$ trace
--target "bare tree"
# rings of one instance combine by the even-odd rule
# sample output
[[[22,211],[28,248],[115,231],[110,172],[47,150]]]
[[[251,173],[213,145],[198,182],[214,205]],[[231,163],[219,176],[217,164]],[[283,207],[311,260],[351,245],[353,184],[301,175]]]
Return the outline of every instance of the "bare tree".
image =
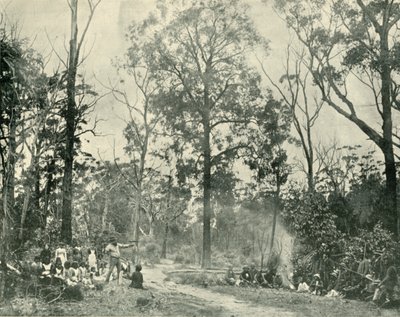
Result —
[[[262,65],[263,72],[270,82],[276,89],[280,95],[284,103],[291,109],[292,121],[295,129],[300,140],[301,147],[306,161],[306,168],[301,162],[302,170],[307,174],[308,189],[311,193],[315,188],[314,178],[315,174],[314,166],[315,160],[314,150],[313,129],[318,118],[322,107],[324,103],[322,99],[317,96],[317,91],[311,84],[312,77],[309,70],[303,65],[304,49],[301,53],[297,52],[293,46],[288,46],[286,53],[286,57],[285,72],[279,80],[279,84],[273,80]]]
[[[66,144],[64,158],[64,173],[62,189],[63,196],[62,209],[61,239],[67,243],[71,243],[72,237],[72,208],[73,192],[72,188],[73,176],[74,151],[77,123],[78,106],[76,100],[76,85],[77,73],[80,59],[79,58],[83,43],[96,9],[102,0],[87,0],[90,12],[85,26],[79,40],[78,37],[78,24],[77,20],[78,12],[78,0],[72,0],[69,3],[71,14],[71,35],[69,45],[69,54],[67,68],[67,103],[64,116],[66,123]]]
[[[125,120],[126,124],[124,132],[127,143],[125,150],[131,159],[129,164],[131,169],[130,173],[128,169],[123,170],[119,169],[121,173],[133,187],[135,193],[132,206],[134,207],[134,211],[130,220],[130,230],[136,245],[138,251],[139,249],[141,212],[145,204],[143,196],[144,187],[155,175],[157,171],[154,160],[149,159],[151,152],[151,144],[155,142],[155,133],[161,119],[161,114],[153,111],[153,98],[160,88],[160,84],[157,79],[149,71],[145,64],[137,65],[129,59],[122,67],[127,73],[130,79],[133,79],[134,86],[142,96],[132,103],[127,93],[115,86],[108,87],[115,99],[120,103],[126,106],[129,114],[129,120]],[[134,52],[130,52],[130,59],[136,60],[133,56]],[[119,167],[117,160],[114,159],[116,166]],[[149,215],[153,211],[149,209],[148,211]],[[153,207],[147,203],[147,207]]]

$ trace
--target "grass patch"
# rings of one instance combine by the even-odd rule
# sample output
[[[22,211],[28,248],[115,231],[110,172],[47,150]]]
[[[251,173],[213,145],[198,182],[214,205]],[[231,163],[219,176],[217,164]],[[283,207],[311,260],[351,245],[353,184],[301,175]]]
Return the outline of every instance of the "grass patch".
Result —
[[[164,316],[169,316],[173,317],[182,316],[192,316],[194,317],[199,316],[216,317],[225,316],[223,309],[215,307],[210,307],[201,302],[197,299],[186,296],[182,299],[182,295],[172,295],[168,297],[168,302],[164,305],[163,310]]]

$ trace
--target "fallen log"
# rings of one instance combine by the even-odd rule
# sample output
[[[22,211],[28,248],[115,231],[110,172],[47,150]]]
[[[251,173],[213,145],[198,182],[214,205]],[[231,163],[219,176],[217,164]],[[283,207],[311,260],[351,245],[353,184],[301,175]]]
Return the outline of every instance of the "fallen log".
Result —
[[[165,272],[168,274],[184,273],[193,273],[198,274],[205,273],[224,274],[226,273],[226,270],[210,269],[188,269],[183,270],[177,270]],[[236,274],[240,274],[241,272],[237,271],[239,272],[233,272]]]
[[[9,264],[7,264],[7,269],[14,272],[19,275],[21,275],[21,272],[17,269]],[[1,266],[1,262],[0,260],[0,264]]]

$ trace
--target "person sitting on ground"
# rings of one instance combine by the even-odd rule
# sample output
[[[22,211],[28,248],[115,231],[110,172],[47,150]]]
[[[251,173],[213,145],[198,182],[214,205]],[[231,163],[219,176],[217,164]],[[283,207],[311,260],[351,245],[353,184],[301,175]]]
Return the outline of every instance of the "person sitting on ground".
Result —
[[[64,265],[65,271],[66,272],[65,276],[67,285],[72,286],[76,285],[78,281],[78,266],[77,262],[73,262],[72,264],[68,261],[66,261]]]
[[[329,276],[328,285],[326,289],[327,293],[325,296],[328,297],[338,297],[343,295],[339,292],[342,288],[341,287],[341,273],[339,269],[334,269],[330,274]]]
[[[47,265],[50,264],[51,260],[51,252],[48,244],[46,243],[40,254],[40,258],[42,263]]]
[[[42,267],[41,278],[42,282],[49,285],[51,282],[51,269],[53,265],[51,262],[47,264],[43,263],[42,262]]]
[[[345,299],[358,299],[360,295],[362,287],[362,286],[359,282],[359,276],[356,276],[353,274],[349,277],[345,286],[342,290],[341,292],[343,293]]]
[[[388,269],[384,278],[379,284],[373,299],[375,301],[382,299],[383,300],[389,301],[393,300],[394,290],[398,282],[398,278],[396,269],[394,266],[390,266]]]
[[[283,284],[283,280],[281,275],[279,274],[275,274],[273,280],[273,287],[277,289],[281,288]]]
[[[259,271],[258,270],[255,276],[255,280],[256,284],[264,288],[272,288],[272,287],[267,281],[265,278],[264,273],[263,275],[262,270]]]
[[[51,275],[53,279],[53,282],[57,284],[62,284],[62,282],[64,279],[64,268],[62,264],[61,259],[58,257],[57,257],[55,262],[52,266],[51,271]]]
[[[256,283],[256,276],[258,272],[257,267],[256,269],[256,265],[253,261],[250,266],[249,272],[251,277],[251,281],[252,283]]]
[[[35,256],[34,258],[34,262],[32,262],[31,267],[31,272],[33,276],[37,276],[37,277],[41,275],[42,273],[43,267],[40,258],[40,256]]]
[[[75,241],[72,250],[72,261],[76,261],[79,264],[82,260],[83,259],[81,247],[79,246],[78,245]]]
[[[225,276],[225,282],[229,285],[235,285],[236,283],[235,273],[234,273],[233,269],[233,265],[229,265],[228,269]]]
[[[89,288],[93,287],[93,276],[90,271],[89,273],[88,265],[84,264],[86,263],[82,261],[79,265],[79,274],[80,282],[84,285],[89,287]]]
[[[309,290],[309,285],[305,282],[303,277],[301,275],[299,278],[299,282],[297,290],[297,292],[308,292]]]
[[[240,275],[239,276],[240,283],[238,284],[242,286],[247,286],[251,284],[252,282],[252,281],[249,268],[246,264],[244,267],[243,265],[243,269]]]
[[[22,260],[24,261],[20,261],[21,273],[21,277],[24,279],[30,279],[31,277],[31,265],[30,261],[26,260]]]
[[[313,280],[311,281],[310,288],[309,288],[311,293],[315,295],[322,295],[323,287],[323,283],[321,279],[320,274],[316,273],[313,277]]]
[[[79,269],[79,273],[78,278],[80,283],[81,282],[86,283],[85,279],[86,279],[87,272],[85,264],[85,262],[81,261],[79,264],[78,271]]]
[[[379,284],[379,281],[375,279],[374,274],[371,270],[370,272],[372,273],[366,275],[364,279],[364,287],[361,291],[360,296],[361,299],[367,301],[373,298],[373,296]]]
[[[131,281],[130,287],[138,289],[144,289],[143,284],[143,276],[141,272],[142,268],[143,267],[139,264],[138,263],[135,267],[135,271],[132,275],[131,278],[132,283]]]
[[[42,271],[43,269],[42,264],[40,260],[40,256],[35,256],[34,259],[34,261],[29,264],[29,278],[35,283],[39,282],[41,277]]]
[[[273,285],[274,279],[276,272],[276,271],[272,269],[268,269],[266,273],[264,275],[265,280],[269,283],[267,284]]]

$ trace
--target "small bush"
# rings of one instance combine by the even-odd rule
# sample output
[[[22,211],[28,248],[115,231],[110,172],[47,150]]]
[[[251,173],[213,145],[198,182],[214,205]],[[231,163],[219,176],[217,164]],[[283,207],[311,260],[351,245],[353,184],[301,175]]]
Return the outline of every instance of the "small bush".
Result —
[[[160,261],[160,246],[156,243],[152,242],[154,243],[148,243],[145,247],[145,257],[153,263],[159,263]]]
[[[67,300],[71,300],[82,301],[84,298],[83,292],[80,286],[78,285],[74,286],[71,286],[66,288],[63,293],[63,299]]]
[[[174,262],[176,263],[183,264],[185,261],[185,257],[183,255],[179,254],[178,253],[175,257]]]
[[[141,240],[140,245],[140,253],[142,257],[146,260],[147,260],[153,264],[156,263],[160,263],[160,259],[161,247],[154,239],[153,237],[145,237]]]
[[[194,248],[190,246],[183,246],[180,250],[175,256],[175,263],[184,264],[195,264],[196,260],[196,252]]]

